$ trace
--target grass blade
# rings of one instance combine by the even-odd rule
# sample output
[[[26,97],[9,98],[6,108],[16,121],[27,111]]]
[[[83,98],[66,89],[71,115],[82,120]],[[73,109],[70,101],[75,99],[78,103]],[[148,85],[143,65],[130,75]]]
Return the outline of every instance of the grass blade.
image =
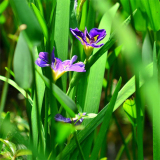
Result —
[[[31,5],[34,12],[41,27],[43,33],[46,39],[47,41],[48,39],[48,32],[46,23],[40,12],[37,8],[32,2]]]
[[[95,128],[103,121],[104,115],[108,109],[108,105],[106,105],[99,113],[85,128],[85,129],[79,132],[78,137],[80,143],[83,142],[86,137],[90,135]],[[120,91],[119,91],[117,99],[114,107],[114,111],[130,96],[135,92],[135,77],[132,77]],[[66,156],[72,152],[73,152],[76,146],[75,141],[71,140],[71,141],[62,152],[60,156],[59,154],[57,157],[58,160],[61,156],[62,159],[65,159]],[[148,77],[151,77],[153,72],[153,65],[152,63],[146,67],[146,69]],[[141,87],[144,83],[144,80],[141,76],[140,78],[140,85]]]
[[[26,42],[22,33],[21,33],[19,37],[17,45],[15,51],[13,64],[13,68],[15,75],[15,80],[20,87],[26,89],[30,88],[33,80],[33,74],[31,60],[31,55],[30,50]]]
[[[66,95],[63,91],[54,84],[52,84],[53,90],[53,94],[59,102],[61,104],[71,117],[75,117],[75,113],[73,112],[77,112],[77,107],[76,105],[71,98]],[[50,88],[50,83],[49,79],[48,79],[40,73],[38,72],[41,77],[48,88]]]
[[[97,159],[98,155],[100,149],[105,136],[108,128],[109,127],[109,123],[112,115],[113,109],[115,105],[118,94],[118,92],[121,86],[122,79],[120,77],[120,79],[117,85],[114,93],[111,99],[109,104],[108,109],[105,114],[104,116],[104,120],[103,121],[99,132],[96,140],[95,145],[91,154],[91,158],[90,159],[92,160]]]
[[[68,44],[69,26],[69,21],[70,15],[69,17],[70,7],[70,0],[57,0],[56,12],[55,25],[55,35],[54,40],[55,38],[55,44],[57,52],[57,57],[61,59],[63,61],[67,59],[68,53]],[[66,91],[66,81],[67,77],[65,74],[62,78],[63,90]]]
[[[13,10],[16,18],[18,19],[20,25],[21,24],[25,24],[27,25],[27,29],[23,31],[24,36],[27,41],[28,45],[29,44],[31,43],[33,46],[39,44],[41,42],[42,36],[42,31],[37,19],[36,18],[33,12],[29,7],[26,0],[10,0],[10,3]]]

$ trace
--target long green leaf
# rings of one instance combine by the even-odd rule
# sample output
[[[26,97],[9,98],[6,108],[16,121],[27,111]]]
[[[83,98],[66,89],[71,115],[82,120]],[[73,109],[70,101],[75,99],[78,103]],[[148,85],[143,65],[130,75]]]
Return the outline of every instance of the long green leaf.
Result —
[[[13,64],[13,68],[15,75],[15,80],[20,87],[26,89],[30,88],[31,85],[33,80],[33,74],[31,60],[31,55],[30,50],[25,39],[24,38],[23,34],[21,33],[19,37],[19,38],[15,51]]]
[[[106,60],[107,56],[107,52],[103,54],[95,64],[94,62],[94,64],[90,70],[88,81],[87,91],[86,96],[84,107],[84,112],[91,113],[97,113],[98,111],[100,100],[102,88],[102,85],[105,69]],[[119,4],[117,3],[108,11],[104,14],[101,20],[99,25],[99,29],[105,29],[107,34],[107,36],[99,43],[106,43],[108,40],[110,35],[112,20],[114,17],[119,6]],[[93,55],[94,54],[100,49],[98,48],[99,49],[94,49]],[[93,89],[94,87],[94,91],[93,93]]]
[[[7,136],[8,132],[4,134],[2,131],[5,129],[6,125],[10,120],[10,112],[7,112],[3,120],[2,119],[1,117],[0,122],[0,138],[5,139]],[[2,143],[0,143],[0,152],[1,154],[2,144]]]
[[[149,36],[150,35],[146,34],[142,47],[142,62],[146,65],[147,65],[152,62],[153,57],[152,56],[152,46],[150,41]]]
[[[141,11],[141,7],[142,7],[140,3],[142,3],[138,0],[133,0],[135,1],[131,0],[120,0],[120,1],[125,12],[125,14],[128,13],[128,15],[129,15],[131,11],[129,10],[132,9],[132,11],[136,9],[137,7],[137,12],[135,16],[133,18],[134,22],[134,26],[136,30],[141,31],[146,31],[147,27],[147,16]]]
[[[75,117],[75,112],[77,112],[77,107],[76,105],[70,97],[66,95],[63,91],[54,84],[52,84],[53,92],[52,92],[53,94],[59,102],[61,104],[71,117]],[[50,88],[50,83],[49,79],[48,79],[44,76],[38,72],[41,77],[48,88]]]
[[[28,99],[31,105],[33,105],[33,101],[31,97],[29,97],[31,96],[27,94],[27,97],[26,96],[26,91],[17,85],[18,84],[13,81],[14,80],[8,79],[8,83],[20,92],[25,98],[29,98]],[[0,76],[0,80],[5,81],[7,80],[7,78],[3,76]]]
[[[30,150],[26,149],[21,149],[16,152],[16,157],[27,155],[32,155],[32,152]]]
[[[32,2],[31,5],[35,14],[40,25],[43,33],[46,39],[47,41],[48,39],[48,32],[46,23],[40,12],[37,8]]]
[[[140,4],[140,10],[141,8],[142,12],[146,12],[150,23],[149,29],[151,27],[152,30],[157,31],[160,29],[160,20],[159,22],[160,16],[160,7],[159,0],[143,0],[139,2]]]
[[[13,156],[15,155],[16,151],[16,145],[13,143],[7,140],[1,139],[0,137],[0,141],[6,145],[11,152]]]
[[[118,83],[114,93],[111,99],[109,104],[108,109],[105,114],[104,116],[104,120],[103,121],[98,135],[96,140],[95,145],[91,154],[91,158],[90,159],[92,160],[97,159],[98,155],[100,149],[105,136],[108,128],[109,124],[112,114],[115,103],[117,98],[118,92],[121,86],[122,79],[120,78],[119,82]]]
[[[70,7],[70,0],[57,0],[56,12],[55,25],[55,35],[54,40],[55,38],[55,44],[58,58],[59,58],[63,61],[67,59],[68,53],[68,44],[69,26],[69,21],[70,15],[69,17]],[[63,90],[66,91],[66,76],[65,74],[62,78]]]
[[[35,45],[39,44],[41,42],[42,36],[42,31],[37,19],[36,18],[33,12],[29,7],[26,0],[10,0],[11,6],[14,12],[15,16],[18,20],[19,24],[25,24],[27,25],[27,29],[23,31],[23,35],[24,34],[27,41],[27,43],[28,43],[34,46]]]
[[[144,93],[145,93],[147,97],[147,101],[149,105],[149,109],[150,107],[151,109],[153,124],[153,159],[155,160],[160,158],[160,154],[159,150],[160,144],[160,130],[159,126],[160,114],[160,102],[159,97],[160,91],[160,87],[158,83],[158,72],[157,63],[156,42],[154,42],[153,53],[153,78],[148,81],[144,88]]]
[[[9,1],[8,0],[4,0],[4,1],[0,3],[0,7],[1,5],[0,10],[0,15],[4,12],[7,7],[9,3]]]
[[[122,46],[117,46],[119,47],[115,48],[115,50],[107,56],[106,69],[110,69],[114,61],[115,61],[119,54],[122,48]]]
[[[79,131],[78,138],[80,143],[88,136],[89,136],[96,127],[103,121],[104,117],[105,114],[108,109],[108,105],[106,105],[99,113],[85,128],[85,129],[80,132]],[[132,77],[119,92],[118,95],[118,99],[117,97],[116,103],[114,107],[114,111],[130,96],[135,92],[135,77]],[[62,152],[60,156],[59,154],[57,157],[58,160],[61,156],[61,159],[65,159],[65,158],[68,154],[72,153],[75,148],[76,148],[76,144],[74,140],[71,140],[71,141]],[[151,77],[153,73],[153,65],[152,63],[146,67],[146,72],[148,77]],[[140,85],[141,87],[144,83],[144,80],[141,76],[140,78]]]
[[[41,123],[39,122],[37,120],[37,116],[36,116],[37,114],[41,115],[42,106],[44,94],[45,89],[45,85],[43,81],[39,75],[40,74],[36,73],[36,82],[35,82],[37,86],[38,99],[39,113],[36,113],[36,98],[34,94],[33,101],[33,105],[31,113],[31,121],[32,127],[33,141],[35,146],[37,146],[38,140],[38,134],[41,134],[39,133],[38,132],[37,123],[40,123],[39,125],[41,125]],[[41,68],[36,65],[36,69],[42,74],[42,72]],[[37,55],[38,57],[38,54],[34,54]]]

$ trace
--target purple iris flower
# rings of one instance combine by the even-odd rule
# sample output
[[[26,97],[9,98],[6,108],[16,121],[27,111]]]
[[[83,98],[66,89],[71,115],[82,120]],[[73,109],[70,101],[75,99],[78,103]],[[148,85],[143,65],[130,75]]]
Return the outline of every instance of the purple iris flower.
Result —
[[[36,61],[35,63],[39,66],[42,67],[46,67],[51,66],[53,73],[54,82],[55,81],[60,77],[66,72],[69,71],[84,72],[86,71],[84,67],[85,67],[84,63],[82,62],[80,62],[73,64],[77,59],[77,57],[78,56],[74,55],[71,60],[67,60],[63,61],[58,58],[57,59],[54,55],[54,48],[51,55],[51,64],[49,64],[48,54],[49,55],[47,52],[41,52],[39,53],[39,57]]]
[[[82,113],[81,115],[79,114],[75,116],[77,117],[70,119],[72,118],[66,118],[59,114],[58,113],[55,117],[55,120],[58,121],[68,123],[72,123],[72,121],[76,124],[74,125],[78,125],[82,123],[84,119],[83,116],[87,115],[85,114],[87,113]]]
[[[84,48],[85,52],[87,56],[88,57],[89,57],[93,50],[93,48],[98,48],[102,46],[103,45],[105,44],[101,43],[103,44],[96,44],[99,42],[106,36],[106,32],[105,29],[99,29],[95,28],[91,29],[89,33],[88,32],[86,27],[84,33],[77,28],[74,29],[70,28],[70,30],[75,37],[81,42]]]

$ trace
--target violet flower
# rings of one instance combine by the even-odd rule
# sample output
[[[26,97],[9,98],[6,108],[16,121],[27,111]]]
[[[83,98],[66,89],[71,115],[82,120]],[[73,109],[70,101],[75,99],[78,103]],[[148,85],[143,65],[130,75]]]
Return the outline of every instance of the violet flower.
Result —
[[[76,116],[75,118],[66,118],[59,114],[58,113],[55,117],[55,120],[58,121],[68,123],[72,123],[72,120],[76,126],[77,125],[78,125],[82,123],[84,119],[83,116],[87,115],[86,114],[85,112],[77,115]]]
[[[87,57],[88,58],[91,54],[93,50],[93,48],[98,48],[102,46],[103,45],[105,44],[101,43],[103,44],[96,44],[99,42],[106,36],[106,31],[104,29],[100,29],[94,28],[90,30],[90,32],[89,34],[86,27],[84,33],[77,28],[74,29],[70,28],[71,33],[82,43],[85,53]]]
[[[49,65],[52,69],[53,77],[54,81],[55,81],[62,76],[65,72],[69,71],[84,72],[86,71],[84,67],[85,67],[84,63],[82,62],[80,62],[73,64],[77,59],[77,57],[78,56],[74,55],[71,60],[67,60],[63,61],[60,59],[55,57],[54,54],[54,48],[51,55],[51,64],[49,64],[48,54],[49,55],[47,52],[41,52],[39,53],[39,57],[36,61],[35,63],[40,67],[49,67]]]

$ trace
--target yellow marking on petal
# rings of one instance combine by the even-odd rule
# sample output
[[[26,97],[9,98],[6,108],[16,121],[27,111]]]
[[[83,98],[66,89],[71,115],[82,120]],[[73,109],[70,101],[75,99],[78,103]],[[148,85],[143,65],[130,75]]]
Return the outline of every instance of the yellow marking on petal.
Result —
[[[86,40],[88,44],[89,43],[90,45],[90,41],[86,36]]]
[[[84,42],[81,37],[77,36],[81,41],[84,45]]]
[[[99,35],[98,35],[94,37],[94,40],[97,41]]]
[[[56,80],[60,78],[66,71],[58,72],[60,71],[54,71],[52,68],[52,76],[55,83],[56,81]]]

